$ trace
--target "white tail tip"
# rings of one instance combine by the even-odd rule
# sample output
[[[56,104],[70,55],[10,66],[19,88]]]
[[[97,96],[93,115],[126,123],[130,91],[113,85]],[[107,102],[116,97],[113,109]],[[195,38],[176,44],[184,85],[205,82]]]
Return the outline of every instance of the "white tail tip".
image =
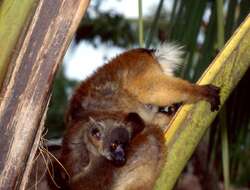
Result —
[[[175,71],[178,69],[183,61],[183,59],[182,57],[184,53],[183,48],[183,46],[180,46],[174,43],[164,43],[158,48],[157,48],[154,54],[163,71],[166,75],[170,75],[173,76]]]

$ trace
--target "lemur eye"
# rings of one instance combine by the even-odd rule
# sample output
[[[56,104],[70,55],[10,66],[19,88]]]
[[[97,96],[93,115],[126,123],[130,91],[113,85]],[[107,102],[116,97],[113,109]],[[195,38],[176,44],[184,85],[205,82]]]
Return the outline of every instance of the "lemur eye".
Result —
[[[183,103],[177,103],[170,105],[171,106],[161,107],[159,108],[159,112],[169,115],[171,115],[175,113],[181,105]]]
[[[117,148],[117,144],[115,143],[111,143],[110,147],[113,151],[114,150]]]
[[[98,140],[102,139],[101,138],[101,134],[99,129],[95,127],[91,129],[91,135],[97,139]]]

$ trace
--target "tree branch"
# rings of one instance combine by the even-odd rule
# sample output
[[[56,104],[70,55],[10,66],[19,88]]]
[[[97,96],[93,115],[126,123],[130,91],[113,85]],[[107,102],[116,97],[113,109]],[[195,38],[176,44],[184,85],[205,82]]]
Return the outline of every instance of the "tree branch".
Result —
[[[204,102],[200,102],[194,105],[185,105],[180,109],[171,123],[165,134],[167,153],[166,163],[160,177],[157,182],[155,189],[161,189],[168,190],[172,189],[182,170],[191,156],[203,135],[214,119],[218,112],[215,113],[210,111],[209,103]],[[222,88],[220,93],[222,106],[228,97],[249,67],[250,63],[250,17],[249,15],[240,26],[213,62],[205,72],[198,82],[198,84],[208,84],[212,83]]]

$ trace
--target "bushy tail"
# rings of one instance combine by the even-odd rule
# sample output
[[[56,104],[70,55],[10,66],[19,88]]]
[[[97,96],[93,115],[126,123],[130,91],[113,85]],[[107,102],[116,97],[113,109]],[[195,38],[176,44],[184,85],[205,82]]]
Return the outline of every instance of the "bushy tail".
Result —
[[[154,55],[156,58],[156,59],[161,66],[165,74],[173,76],[176,69],[178,69],[183,61],[182,55],[184,54],[183,47],[178,45],[174,43],[163,43],[158,47],[154,53]]]

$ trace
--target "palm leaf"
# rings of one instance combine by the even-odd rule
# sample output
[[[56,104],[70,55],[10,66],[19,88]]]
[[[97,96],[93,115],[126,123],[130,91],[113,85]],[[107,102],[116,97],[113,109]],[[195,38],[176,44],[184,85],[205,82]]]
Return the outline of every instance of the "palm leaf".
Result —
[[[165,134],[166,143],[168,151],[165,165],[162,174],[158,180],[155,189],[172,189],[177,179],[186,163],[192,154],[195,148],[207,129],[214,119],[217,113],[211,113],[208,104],[201,102],[194,105],[189,105],[183,106],[181,110],[179,110]],[[249,57],[250,59],[250,16],[248,16],[244,22],[235,33],[226,45],[225,47],[210,66],[205,72],[198,82],[198,84],[203,84],[212,83],[221,87],[221,102],[223,104],[244,74],[250,66]]]

